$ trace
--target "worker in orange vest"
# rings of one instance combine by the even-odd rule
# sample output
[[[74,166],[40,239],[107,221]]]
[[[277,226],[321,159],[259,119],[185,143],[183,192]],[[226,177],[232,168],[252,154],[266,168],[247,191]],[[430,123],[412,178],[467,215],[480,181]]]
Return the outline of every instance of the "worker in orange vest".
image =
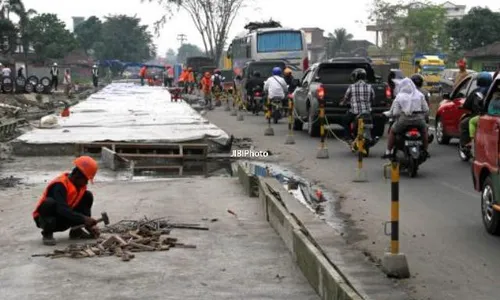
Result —
[[[184,67],[179,77],[178,82],[179,87],[182,87],[184,92],[185,90],[187,85],[188,73],[188,69]]]
[[[193,91],[196,83],[194,73],[192,68],[190,66],[188,69],[188,74],[187,78],[188,88],[189,88],[188,92],[190,95]]]
[[[141,86],[144,86],[145,82],[145,79],[147,71],[147,67],[145,65],[143,66],[142,66],[139,72],[139,76],[141,80]]]
[[[212,106],[211,92],[213,84],[211,78],[211,76],[209,72],[206,72],[201,80],[200,84],[202,92],[204,93],[205,105],[207,107],[211,108]]]
[[[53,232],[61,232],[78,225],[84,225],[88,233],[82,229],[71,229],[69,235],[71,239],[81,239],[96,238],[100,235],[99,230],[96,226],[97,222],[91,215],[91,209],[94,199],[93,194],[87,190],[88,181],[92,182],[98,170],[98,164],[94,159],[88,156],[81,156],[74,160],[74,167],[71,173],[63,173],[50,182],[37,202],[36,207],[32,214],[37,227],[42,229],[43,245],[55,245],[56,242],[53,236]]]

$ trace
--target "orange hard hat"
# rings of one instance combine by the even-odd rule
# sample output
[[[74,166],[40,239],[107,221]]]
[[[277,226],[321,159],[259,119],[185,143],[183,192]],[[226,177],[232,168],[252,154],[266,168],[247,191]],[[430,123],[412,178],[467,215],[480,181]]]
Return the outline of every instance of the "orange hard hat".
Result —
[[[92,158],[88,156],[80,156],[74,160],[74,164],[83,174],[89,181],[93,182],[93,180],[98,170],[98,165],[96,161]]]
[[[292,72],[293,71],[289,68],[285,68],[284,72],[282,73],[287,74],[291,74]]]

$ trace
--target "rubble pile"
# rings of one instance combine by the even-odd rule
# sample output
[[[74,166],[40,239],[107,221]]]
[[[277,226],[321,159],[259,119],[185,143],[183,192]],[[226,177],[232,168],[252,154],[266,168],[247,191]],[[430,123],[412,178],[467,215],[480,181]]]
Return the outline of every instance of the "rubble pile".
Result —
[[[135,257],[134,252],[145,252],[166,251],[172,248],[195,248],[197,246],[179,243],[177,238],[168,237],[172,228],[178,228],[204,230],[209,229],[196,224],[180,224],[170,223],[162,218],[150,220],[145,218],[142,220],[123,220],[115,224],[107,226],[102,230],[103,235],[96,242],[81,244],[72,244],[61,250],[54,250],[54,253],[31,255],[34,257],[44,256],[42,257],[60,258],[64,257],[71,258],[81,258],[94,257],[113,256],[120,257],[122,261],[129,261]]]

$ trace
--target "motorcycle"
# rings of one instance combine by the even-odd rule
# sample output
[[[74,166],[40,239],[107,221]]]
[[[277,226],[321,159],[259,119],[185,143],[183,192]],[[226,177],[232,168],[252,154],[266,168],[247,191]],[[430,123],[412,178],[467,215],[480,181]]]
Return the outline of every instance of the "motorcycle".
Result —
[[[272,112],[271,117],[273,120],[274,124],[277,124],[280,119],[282,118],[283,114],[282,112],[283,108],[283,101],[280,99],[278,99],[274,98],[276,99],[271,99]]]
[[[427,156],[423,148],[423,138],[418,128],[412,126],[408,126],[404,132],[404,133],[395,135],[394,153],[394,157],[400,162],[400,168],[407,171],[412,178],[417,176],[419,166],[427,160]],[[389,128],[392,127],[395,120],[393,118],[389,118]]]
[[[363,120],[362,138],[364,145],[363,144],[364,151],[363,155],[368,158],[370,149],[379,141],[380,137],[372,137],[372,130],[374,126],[373,123],[373,119],[370,113],[363,113],[358,115],[353,123],[351,123],[350,130],[351,136],[353,140],[351,144],[351,151],[354,153],[358,151],[358,146],[360,141],[360,137],[358,135],[358,125],[359,119]]]
[[[261,110],[262,110],[263,106],[263,101],[264,97],[262,89],[260,86],[258,86],[252,89],[252,93],[250,96],[250,101],[248,101],[248,105],[247,110],[252,111],[253,115],[258,115]]]

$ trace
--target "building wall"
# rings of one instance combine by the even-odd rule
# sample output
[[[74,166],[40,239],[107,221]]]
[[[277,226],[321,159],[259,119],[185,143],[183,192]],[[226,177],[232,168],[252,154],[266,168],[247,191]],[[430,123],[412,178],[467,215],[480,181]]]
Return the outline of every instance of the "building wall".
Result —
[[[496,68],[499,66],[500,62],[500,54],[499,56],[493,57],[470,58],[467,58],[468,63],[470,68],[474,70],[479,72],[482,71],[496,71]]]

